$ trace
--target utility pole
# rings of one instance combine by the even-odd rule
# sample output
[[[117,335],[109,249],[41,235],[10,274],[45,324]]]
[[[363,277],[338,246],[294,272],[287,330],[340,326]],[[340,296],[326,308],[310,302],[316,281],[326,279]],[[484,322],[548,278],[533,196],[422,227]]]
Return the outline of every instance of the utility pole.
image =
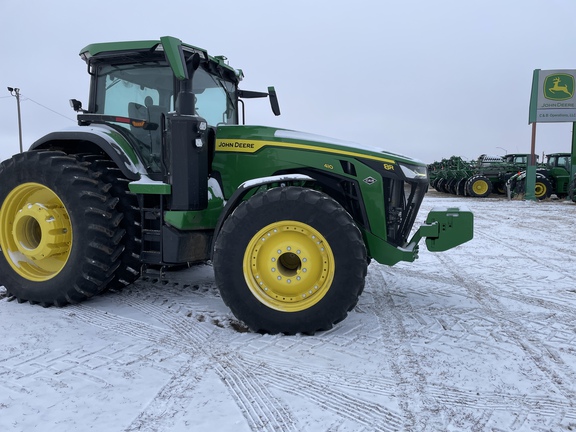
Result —
[[[19,143],[20,153],[23,153],[22,136],[21,118],[20,101],[20,90],[19,88],[7,87],[7,88],[11,95],[16,97],[17,105],[18,120],[19,138]]]

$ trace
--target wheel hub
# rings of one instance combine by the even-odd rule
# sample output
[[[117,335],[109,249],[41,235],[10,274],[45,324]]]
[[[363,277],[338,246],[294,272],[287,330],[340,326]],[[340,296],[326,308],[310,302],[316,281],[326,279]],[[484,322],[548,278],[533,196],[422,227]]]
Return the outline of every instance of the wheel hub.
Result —
[[[12,234],[14,243],[19,251],[25,256],[33,260],[42,260],[68,251],[71,240],[71,235],[70,224],[67,213],[61,208],[46,208],[44,205],[36,203],[34,204],[28,203],[15,215]]]
[[[261,230],[254,236],[245,253],[244,260],[244,273],[250,290],[264,304],[275,309],[290,312],[300,311],[310,307],[324,297],[332,282],[334,271],[334,257],[326,240],[318,231],[306,224],[294,221],[283,221],[269,225]]]
[[[473,186],[474,191],[479,194],[483,194],[487,192],[488,188],[488,187],[487,183],[483,180],[479,180],[474,183]]]
[[[72,242],[72,228],[68,213],[64,205],[56,193],[44,185],[36,183],[25,183],[14,188],[6,197],[0,210],[0,246],[8,262],[15,272],[22,277],[32,281],[43,281],[52,278],[63,269],[68,259]]]

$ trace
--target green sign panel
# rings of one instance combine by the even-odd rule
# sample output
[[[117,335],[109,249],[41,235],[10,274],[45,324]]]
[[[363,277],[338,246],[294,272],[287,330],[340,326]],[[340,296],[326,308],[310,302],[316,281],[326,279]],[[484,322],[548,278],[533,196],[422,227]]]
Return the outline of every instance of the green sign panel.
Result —
[[[530,103],[529,118],[529,123],[558,122],[576,122],[576,112],[575,83],[576,70],[538,70],[534,70]]]

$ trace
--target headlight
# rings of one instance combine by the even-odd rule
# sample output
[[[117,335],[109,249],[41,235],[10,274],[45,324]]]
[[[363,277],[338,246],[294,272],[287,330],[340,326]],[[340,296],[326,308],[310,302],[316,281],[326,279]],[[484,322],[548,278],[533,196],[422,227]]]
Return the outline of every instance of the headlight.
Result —
[[[399,165],[402,171],[407,178],[412,179],[418,178],[419,179],[427,178],[427,170],[426,166],[414,165],[405,164],[399,163]]]

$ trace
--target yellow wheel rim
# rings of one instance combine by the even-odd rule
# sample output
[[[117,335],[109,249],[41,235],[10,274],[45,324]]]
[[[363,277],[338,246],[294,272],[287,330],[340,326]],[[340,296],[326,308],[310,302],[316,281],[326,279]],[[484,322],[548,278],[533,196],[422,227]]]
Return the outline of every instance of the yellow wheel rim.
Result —
[[[546,186],[542,183],[540,182],[536,182],[535,187],[535,194],[536,198],[540,198],[544,196],[545,196],[547,190]]]
[[[317,230],[306,224],[294,221],[281,221],[269,225],[260,230],[250,241],[244,255],[243,268],[246,282],[253,295],[261,302],[272,309],[288,312],[296,312],[308,309],[320,301],[329,290],[333,280],[335,267],[334,257],[328,242]]]
[[[486,194],[488,190],[488,185],[486,181],[484,180],[478,180],[473,183],[473,189],[476,194],[481,195]]]
[[[64,205],[57,195],[49,187],[36,183],[26,183],[18,186],[9,193],[4,201],[0,210],[0,244],[3,254],[14,271],[23,278],[37,282],[49,280],[58,274],[64,267],[69,257],[72,243],[72,229],[68,213]]]

